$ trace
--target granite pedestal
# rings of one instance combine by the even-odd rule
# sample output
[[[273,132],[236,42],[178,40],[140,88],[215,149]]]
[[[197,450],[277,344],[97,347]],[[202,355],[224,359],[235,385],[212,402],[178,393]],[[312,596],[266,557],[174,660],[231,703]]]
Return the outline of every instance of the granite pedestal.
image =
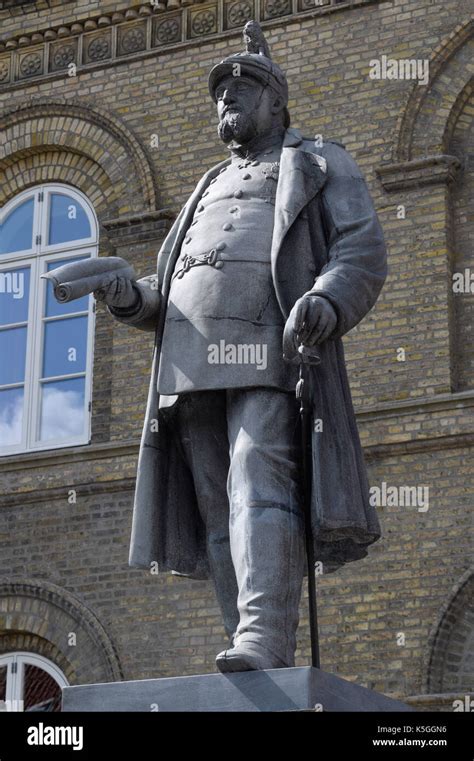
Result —
[[[223,674],[213,674],[72,686],[63,688],[62,711],[67,712],[77,711],[84,712],[149,712],[153,711],[166,712],[265,712],[319,710],[334,712],[355,712],[414,711],[408,705],[313,667],[290,668]]]

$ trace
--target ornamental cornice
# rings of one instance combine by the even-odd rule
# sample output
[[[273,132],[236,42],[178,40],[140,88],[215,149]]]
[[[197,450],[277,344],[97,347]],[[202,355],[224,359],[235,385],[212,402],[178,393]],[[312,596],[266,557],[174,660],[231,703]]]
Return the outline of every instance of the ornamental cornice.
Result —
[[[211,0],[205,3],[194,0],[153,0],[149,3],[136,5],[119,12],[99,15],[27,34],[18,34],[0,39],[0,91],[46,78],[65,78],[90,69],[107,67],[127,60],[151,56],[184,45],[196,45],[200,41],[234,34],[241,31],[246,22],[251,19],[259,20],[264,27],[295,16],[310,16],[342,11],[381,2],[381,0],[349,0],[342,2],[335,0]]]

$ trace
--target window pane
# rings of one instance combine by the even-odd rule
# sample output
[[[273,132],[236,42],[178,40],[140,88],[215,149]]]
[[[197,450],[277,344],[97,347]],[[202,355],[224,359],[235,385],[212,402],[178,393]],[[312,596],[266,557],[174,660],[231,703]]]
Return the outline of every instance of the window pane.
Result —
[[[24,391],[22,387],[12,389],[0,390],[0,447],[21,443],[23,407]]]
[[[85,378],[73,379],[43,383],[40,441],[44,441],[52,439],[69,438],[82,434],[84,430],[85,416],[84,411],[85,389]]]
[[[69,196],[57,193],[52,193],[50,199],[49,245],[91,237],[91,231],[88,218],[83,208],[76,200]]]
[[[27,321],[28,315],[30,272],[29,268],[20,268],[22,269],[4,270],[0,272],[0,325],[5,325],[13,323]]]
[[[49,280],[47,283],[46,306],[46,316],[54,316],[88,310],[89,300],[88,296],[78,299],[68,303],[60,303],[55,299],[52,284]],[[75,257],[71,259],[57,260],[48,263],[48,272],[71,262],[91,258],[88,256],[82,256],[80,257]]]
[[[84,372],[86,368],[87,330],[88,317],[84,316],[57,320],[45,323],[44,351],[43,358],[43,378],[75,373]]]
[[[48,711],[59,711],[61,702],[61,689],[53,677],[42,669],[31,664],[24,664],[24,691],[23,698],[25,711],[39,710]]]
[[[14,209],[0,227],[0,254],[11,253],[23,250],[30,250],[32,245],[34,198],[31,198]]]
[[[26,350],[27,328],[22,326],[21,328],[16,328],[0,330],[0,356],[2,359],[0,363],[0,386],[24,381],[25,371]]]

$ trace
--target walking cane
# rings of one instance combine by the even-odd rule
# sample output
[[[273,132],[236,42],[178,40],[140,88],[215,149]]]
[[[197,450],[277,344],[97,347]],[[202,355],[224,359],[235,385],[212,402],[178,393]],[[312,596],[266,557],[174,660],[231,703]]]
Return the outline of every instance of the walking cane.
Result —
[[[309,619],[310,623],[311,657],[312,666],[320,669],[319,641],[318,628],[314,549],[311,518],[312,464],[312,453],[311,440],[312,436],[311,421],[311,413],[309,395],[309,367],[319,365],[321,361],[320,357],[315,349],[301,344],[298,349],[299,367],[299,378],[296,388],[296,397],[300,402],[301,435],[302,447],[302,477],[306,551],[308,575]]]

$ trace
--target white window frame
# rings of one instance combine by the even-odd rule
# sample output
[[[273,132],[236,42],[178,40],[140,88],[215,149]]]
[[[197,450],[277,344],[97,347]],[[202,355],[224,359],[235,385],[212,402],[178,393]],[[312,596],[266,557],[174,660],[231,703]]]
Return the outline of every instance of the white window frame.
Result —
[[[41,245],[43,252],[47,253],[52,252],[63,251],[66,245],[69,252],[97,242],[97,235],[98,225],[96,217],[90,204],[86,197],[76,191],[73,193],[68,190],[66,194],[72,197],[76,196],[87,215],[91,231],[91,235],[87,238],[76,241],[70,241],[51,245],[47,243],[48,237],[48,232],[47,223],[51,206],[51,196],[55,193],[62,193],[69,186],[59,185],[47,185],[43,186],[47,191],[44,196],[44,209],[41,216],[39,233],[42,241]]]
[[[21,442],[3,447],[0,441],[0,457],[22,453],[42,451],[89,444],[91,435],[92,380],[93,370],[93,350],[95,327],[95,302],[91,293],[87,309],[76,314],[88,317],[87,350],[85,372],[47,379],[54,380],[81,377],[85,377],[84,414],[84,432],[76,437],[40,440],[41,386],[41,374],[43,351],[43,322],[56,319],[43,317],[48,283],[39,276],[47,271],[47,263],[87,255],[91,257],[98,257],[98,221],[93,207],[85,195],[71,186],[58,183],[47,183],[26,190],[14,197],[1,211],[0,222],[4,219],[18,206],[31,197],[35,198],[33,217],[32,249],[0,255],[0,272],[26,266],[30,267],[30,284],[25,372],[25,381],[16,385],[24,387],[24,399]],[[52,193],[63,193],[77,201],[87,214],[92,234],[87,239],[51,245],[47,245],[47,227],[50,202]],[[15,384],[8,384],[0,388],[14,388]],[[77,313],[72,312],[62,317],[71,317]]]
[[[4,709],[0,703],[0,712],[3,710],[17,712],[24,712],[24,665],[32,665],[41,669],[47,673],[53,678],[60,688],[69,686],[69,683],[62,671],[51,661],[44,657],[31,652],[21,651],[0,656],[0,667],[7,667],[5,705]]]

